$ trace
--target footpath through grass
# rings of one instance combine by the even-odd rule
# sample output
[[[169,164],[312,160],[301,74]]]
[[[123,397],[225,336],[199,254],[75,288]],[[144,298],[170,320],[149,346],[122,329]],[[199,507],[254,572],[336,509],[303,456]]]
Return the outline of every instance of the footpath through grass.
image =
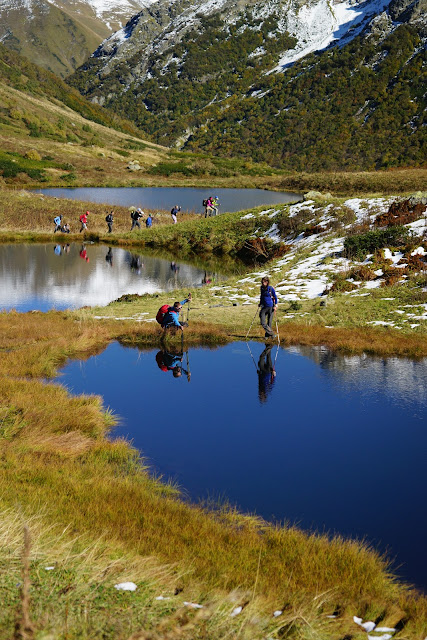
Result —
[[[85,357],[102,349],[112,339],[152,346],[160,337],[155,325],[91,320],[78,313],[51,313],[0,314],[0,433],[1,539],[3,551],[0,557],[2,607],[0,638],[11,638],[17,611],[18,631],[29,617],[36,638],[281,638],[365,638],[364,632],[353,623],[353,614],[396,629],[393,638],[424,638],[427,621],[427,601],[399,584],[388,574],[387,563],[361,543],[303,533],[293,527],[277,527],[225,508],[210,512],[182,501],[175,489],[149,476],[137,452],[124,442],[105,438],[116,419],[102,404],[102,398],[91,396],[72,397],[59,384],[43,382],[69,357]],[[224,330],[205,325],[186,332],[187,344],[220,344],[230,339]],[[26,522],[33,537],[28,577],[22,579],[20,555],[23,546],[22,525]],[[119,593],[113,585],[130,580],[137,585],[137,592]],[[28,599],[19,600],[20,588],[31,583]],[[241,614],[230,616],[235,607],[242,607]],[[198,610],[185,603],[202,604]],[[155,600],[160,594],[168,600]]]

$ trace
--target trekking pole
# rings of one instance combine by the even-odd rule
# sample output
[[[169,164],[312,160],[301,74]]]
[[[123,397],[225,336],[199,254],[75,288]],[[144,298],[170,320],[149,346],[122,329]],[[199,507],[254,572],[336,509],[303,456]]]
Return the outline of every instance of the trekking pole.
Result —
[[[278,326],[277,315],[276,311],[274,311],[276,326],[276,330],[278,342],[278,346],[280,344],[280,340]]]
[[[188,299],[187,316],[187,325],[189,322],[190,306],[191,300],[192,299]]]
[[[258,306],[255,312],[255,314],[252,321],[247,333],[245,339],[247,339],[253,324],[255,320],[255,318],[258,312]]]

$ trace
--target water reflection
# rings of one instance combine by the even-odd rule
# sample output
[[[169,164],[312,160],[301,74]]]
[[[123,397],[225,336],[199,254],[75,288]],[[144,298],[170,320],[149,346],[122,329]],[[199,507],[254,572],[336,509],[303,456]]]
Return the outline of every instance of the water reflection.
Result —
[[[275,366],[272,361],[272,344],[266,344],[264,351],[259,356],[257,371],[258,375],[258,395],[261,403],[266,403],[268,395],[272,391],[276,377],[276,371]]]
[[[320,349],[303,348],[281,349],[260,343],[241,343],[234,343],[217,349],[191,349],[189,354],[179,348],[144,351],[112,344],[101,354],[82,363],[74,362],[66,366],[62,381],[76,393],[97,393],[104,397],[105,403],[121,417],[121,425],[114,432],[114,436],[128,437],[162,476],[174,478],[193,500],[223,496],[246,512],[255,512],[268,519],[288,520],[306,528],[364,538],[394,558],[400,576],[421,586],[426,586],[425,531],[427,527],[425,500],[427,481],[424,473],[427,444],[426,416],[427,400],[427,359],[420,362],[394,358],[386,359],[361,356],[348,358]],[[140,387],[149,389],[149,399],[141,413],[141,398],[128,395],[136,378]],[[159,418],[159,414],[172,415],[184,409],[186,418],[177,424]],[[180,384],[190,370],[191,359],[191,384]],[[181,367],[181,377],[173,377],[176,366]],[[273,369],[280,373],[272,378]]]
[[[174,349],[170,346],[168,350],[162,349],[156,353],[155,359],[158,367],[161,371],[166,372],[171,371],[174,378],[180,378],[184,373],[189,383],[191,379],[188,350],[184,352],[183,350]],[[186,369],[183,364],[184,357],[184,353],[186,357]]]
[[[88,243],[74,244],[56,242],[56,244],[12,245],[0,245],[0,309],[15,309],[19,311],[75,308],[87,305],[92,306],[105,305],[125,294],[140,294],[167,291],[182,287],[189,288],[201,286],[206,274],[204,268],[151,256],[143,255],[120,248]]]

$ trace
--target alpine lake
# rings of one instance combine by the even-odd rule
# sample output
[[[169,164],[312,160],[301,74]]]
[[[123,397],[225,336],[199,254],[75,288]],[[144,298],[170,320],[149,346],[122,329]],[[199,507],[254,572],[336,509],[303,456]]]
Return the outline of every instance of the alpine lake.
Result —
[[[427,446],[427,359],[416,361],[400,358],[350,357],[332,353],[324,348],[281,348],[277,343],[237,342],[218,348],[192,348],[188,351],[128,348],[113,341],[103,352],[84,361],[69,361],[61,371],[58,381],[74,394],[99,394],[120,421],[109,437],[125,437],[139,450],[154,474],[179,485],[185,500],[212,503],[225,502],[274,522],[294,524],[303,529],[364,540],[391,559],[394,572],[403,580],[427,592],[427,564],[425,548],[427,480],[423,471]],[[125,294],[165,292],[188,286],[189,290],[227,276],[218,269],[96,244],[67,244],[61,236],[61,244],[31,245],[0,245],[0,309],[21,311],[75,308],[87,305],[105,305]],[[133,191],[125,196],[126,190],[92,189],[48,189],[45,194],[103,202],[167,208],[178,202],[186,210],[198,210],[206,191],[193,189],[187,204],[183,192],[162,194],[166,199],[157,205]],[[214,190],[227,210],[233,210],[219,190]],[[238,209],[246,208],[240,194],[235,202]],[[273,203],[251,201],[250,206]]]

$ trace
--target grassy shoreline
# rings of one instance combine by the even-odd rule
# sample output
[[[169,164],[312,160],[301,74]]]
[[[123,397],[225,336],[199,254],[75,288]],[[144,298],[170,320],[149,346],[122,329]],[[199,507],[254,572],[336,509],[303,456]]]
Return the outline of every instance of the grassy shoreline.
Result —
[[[127,637],[142,629],[154,634],[140,637],[167,638],[283,637],[340,639],[347,633],[359,637],[351,616],[380,620],[384,626],[404,625],[396,638],[422,638],[422,630],[427,622],[427,599],[399,584],[389,575],[386,561],[362,543],[302,532],[291,526],[278,527],[225,508],[213,512],[184,503],[175,489],[149,476],[137,452],[124,442],[105,438],[117,418],[104,408],[99,396],[72,396],[53,379],[48,385],[41,380],[52,376],[67,358],[84,358],[104,348],[112,339],[147,347],[158,341],[158,329],[151,324],[83,319],[81,313],[12,314],[0,313],[0,348],[4,355],[0,364],[1,412],[1,508],[5,521],[16,519],[0,567],[15,576],[20,570],[16,560],[20,544],[19,523],[28,522],[36,537],[44,538],[44,553],[32,556],[31,579],[37,587],[30,612],[42,633],[52,632],[56,638],[93,637],[96,628],[103,629],[104,637]],[[186,334],[186,344],[221,344],[231,339],[224,330],[207,325],[192,328]],[[19,604],[17,587],[10,580],[3,589],[9,606],[3,612],[1,638],[9,637],[14,610]],[[114,592],[114,583],[130,579],[139,585],[135,604],[130,593],[121,597]],[[87,559],[96,555],[96,576],[85,586],[83,577],[92,571]],[[184,600],[204,604],[203,617],[185,608]],[[84,599],[90,615],[82,620],[75,597]],[[245,605],[241,618],[229,617],[234,607]],[[54,582],[43,566],[54,564],[56,575]],[[183,633],[177,614],[192,624]],[[171,602],[155,604],[156,595],[171,597]],[[276,609],[285,611],[276,621],[271,614]],[[124,602],[127,635],[122,635]],[[138,614],[136,603],[147,613]],[[66,615],[68,631],[63,632]]]

